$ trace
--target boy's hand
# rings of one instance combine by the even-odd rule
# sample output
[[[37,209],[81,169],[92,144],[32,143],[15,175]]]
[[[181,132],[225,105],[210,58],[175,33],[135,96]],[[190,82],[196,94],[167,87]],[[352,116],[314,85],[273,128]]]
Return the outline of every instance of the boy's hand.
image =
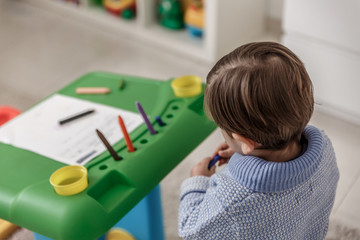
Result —
[[[192,177],[195,176],[207,176],[209,177],[215,173],[215,165],[210,168],[210,171],[208,168],[209,164],[212,159],[211,157],[206,157],[208,158],[205,158],[192,168],[190,176]]]
[[[220,166],[228,162],[231,157],[235,152],[230,148],[228,144],[224,142],[225,143],[220,144],[217,148],[215,152],[212,157],[212,158],[215,157],[216,153],[217,154],[222,158],[219,161],[218,165]]]

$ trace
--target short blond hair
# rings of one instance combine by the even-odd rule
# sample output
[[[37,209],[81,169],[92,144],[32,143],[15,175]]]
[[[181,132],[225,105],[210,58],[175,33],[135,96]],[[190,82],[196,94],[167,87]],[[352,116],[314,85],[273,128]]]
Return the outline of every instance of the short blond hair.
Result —
[[[205,92],[204,105],[208,114],[217,124],[220,128],[225,130],[231,137],[231,133],[238,133],[259,143],[265,148],[272,149],[281,149],[291,142],[300,139],[301,134],[312,116],[314,105],[313,90],[310,78],[301,60],[291,51],[283,45],[272,42],[257,42],[243,45],[222,58],[216,63],[207,76],[207,83]]]

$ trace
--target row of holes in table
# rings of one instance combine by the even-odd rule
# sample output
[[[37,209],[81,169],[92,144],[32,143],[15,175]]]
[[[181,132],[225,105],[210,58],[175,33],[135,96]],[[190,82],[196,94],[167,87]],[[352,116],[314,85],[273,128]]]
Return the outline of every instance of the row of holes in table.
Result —
[[[165,117],[168,119],[170,119],[174,117],[175,116],[171,113],[168,113]],[[99,168],[100,170],[104,170],[107,169],[108,166],[104,164],[105,165],[101,165]],[[148,140],[146,139],[141,139],[140,142],[140,144],[144,144],[148,143]],[[180,108],[176,105],[175,105],[170,108],[173,110],[177,110]],[[122,160],[124,159],[120,156],[119,155],[121,161]]]

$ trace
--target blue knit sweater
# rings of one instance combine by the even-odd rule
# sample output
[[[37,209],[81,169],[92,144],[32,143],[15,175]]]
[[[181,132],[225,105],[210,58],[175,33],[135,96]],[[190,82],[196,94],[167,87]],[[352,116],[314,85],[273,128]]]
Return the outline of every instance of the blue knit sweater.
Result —
[[[334,201],[339,174],[332,145],[329,139],[323,132],[312,126],[307,126],[303,134],[308,142],[306,150],[302,155],[290,161],[281,163],[266,161],[257,157],[234,154],[225,168],[211,177],[198,176],[186,179],[181,185],[179,215],[179,235],[185,239],[304,239],[324,239],[328,229],[329,217]]]

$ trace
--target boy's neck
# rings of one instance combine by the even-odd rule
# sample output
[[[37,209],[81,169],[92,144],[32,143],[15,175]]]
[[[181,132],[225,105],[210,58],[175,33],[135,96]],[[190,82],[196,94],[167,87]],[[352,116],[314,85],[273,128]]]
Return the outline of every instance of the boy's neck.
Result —
[[[286,162],[291,160],[294,159],[300,155],[302,151],[302,147],[300,143],[301,142],[293,142],[283,149],[279,150],[256,149],[255,149],[251,155],[253,155],[261,158],[267,161],[276,162]]]

